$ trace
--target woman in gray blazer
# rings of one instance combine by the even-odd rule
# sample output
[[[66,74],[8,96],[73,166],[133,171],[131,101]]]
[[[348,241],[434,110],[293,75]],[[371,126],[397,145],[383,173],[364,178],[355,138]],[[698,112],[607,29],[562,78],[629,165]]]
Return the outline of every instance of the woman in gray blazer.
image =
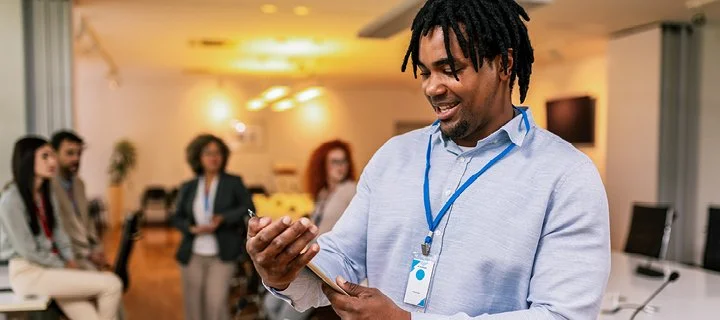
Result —
[[[235,272],[237,263],[244,251],[247,209],[255,210],[250,195],[239,176],[227,174],[225,170],[229,155],[229,148],[221,139],[212,135],[200,135],[193,140],[186,149],[187,160],[197,177],[184,183],[180,189],[175,213],[171,220],[174,226],[182,232],[182,238],[176,257],[181,266],[184,296],[186,320],[229,320],[228,296],[230,281]]]
[[[117,319],[117,313],[123,290],[122,283],[114,273],[81,270],[74,258],[70,241],[62,226],[62,220],[56,212],[57,203],[51,191],[50,180],[55,174],[57,167],[54,151],[47,141],[38,137],[26,137],[17,141],[13,152],[12,165],[13,181],[0,197],[0,259],[9,260],[9,279],[12,290],[20,295],[41,295],[53,298],[69,319],[100,319],[104,320]]]

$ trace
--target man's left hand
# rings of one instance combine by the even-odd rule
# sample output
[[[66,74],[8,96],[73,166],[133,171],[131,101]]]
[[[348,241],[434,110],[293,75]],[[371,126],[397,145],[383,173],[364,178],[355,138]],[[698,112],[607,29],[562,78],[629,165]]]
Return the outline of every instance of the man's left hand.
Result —
[[[323,283],[323,291],[330,301],[335,312],[344,320],[394,319],[403,320],[407,320],[411,319],[410,313],[401,309],[389,298],[377,289],[373,288],[368,288],[352,283],[345,281],[342,277],[338,277],[337,282],[339,286],[349,294],[349,296],[340,293]]]

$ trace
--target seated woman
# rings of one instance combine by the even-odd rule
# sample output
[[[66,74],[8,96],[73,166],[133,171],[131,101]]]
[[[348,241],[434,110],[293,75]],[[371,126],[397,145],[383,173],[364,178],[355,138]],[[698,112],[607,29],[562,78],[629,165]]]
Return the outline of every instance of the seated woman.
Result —
[[[45,139],[35,137],[25,137],[16,142],[12,158],[12,172],[14,180],[0,196],[0,259],[9,260],[9,280],[13,291],[21,295],[42,295],[54,299],[63,312],[71,319],[96,320],[117,319],[118,308],[122,295],[122,284],[119,278],[111,272],[81,271],[73,258],[70,242],[62,227],[62,222],[55,212],[56,202],[50,190],[50,180],[55,174],[57,167],[54,151]]]

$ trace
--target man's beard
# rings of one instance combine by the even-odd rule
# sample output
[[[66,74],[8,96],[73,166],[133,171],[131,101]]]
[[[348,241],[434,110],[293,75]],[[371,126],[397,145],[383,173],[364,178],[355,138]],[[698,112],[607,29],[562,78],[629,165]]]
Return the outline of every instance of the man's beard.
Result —
[[[443,125],[440,126],[442,134],[448,138],[454,140],[463,138],[470,134],[471,125],[470,123],[474,116],[468,109],[463,109],[458,112],[459,121],[454,125],[448,128],[443,128]]]
[[[75,164],[77,165],[73,165],[61,168],[61,173],[66,176],[74,176],[79,170],[79,165]]]
[[[466,136],[470,127],[469,122],[465,119],[459,121],[456,125],[451,127],[446,130],[441,126],[441,130],[444,135],[451,140],[458,139],[462,138]]]

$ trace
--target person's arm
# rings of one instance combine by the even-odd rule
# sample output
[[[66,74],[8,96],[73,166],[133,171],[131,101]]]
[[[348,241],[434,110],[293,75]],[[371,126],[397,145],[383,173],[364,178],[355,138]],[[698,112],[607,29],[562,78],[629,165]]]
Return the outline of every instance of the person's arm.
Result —
[[[179,191],[175,208],[175,212],[170,218],[170,223],[184,234],[192,234],[191,229],[192,225],[189,216],[193,213],[187,212],[185,204],[188,199],[188,197],[192,197],[194,195],[189,194],[189,184],[184,184]]]
[[[360,178],[357,188],[357,192],[347,208],[331,231],[319,237],[317,242],[320,247],[320,251],[312,262],[325,272],[332,279],[341,276],[345,279],[356,283],[366,278],[366,261],[367,227],[370,201],[373,182],[373,169],[377,160],[371,160]],[[270,290],[273,294],[292,302],[293,307],[299,311],[304,311],[312,307],[326,306],[330,303],[322,290],[322,281],[309,271],[303,270],[287,289],[280,291]]]
[[[255,211],[256,210],[252,201],[252,198],[244,184],[242,178],[236,176],[236,181],[232,186],[233,197],[235,197],[240,205],[221,212],[216,212],[216,214],[222,216],[222,224],[232,226],[245,223],[245,219],[248,215],[248,209]]]
[[[505,313],[481,316],[473,318],[464,313],[450,316],[416,313],[411,314],[413,320],[474,319],[592,319],[597,318],[610,270],[609,214],[606,194],[601,180],[593,163],[587,160],[566,173],[553,192],[546,215],[545,223],[537,251],[528,296],[529,309]]]
[[[49,251],[43,250],[39,250],[29,225],[26,213],[26,208],[19,195],[16,191],[15,193],[3,196],[0,205],[0,222],[4,226],[3,231],[7,233],[10,243],[15,251],[23,258],[33,263],[48,267],[62,268],[66,265],[61,259]]]
[[[75,201],[84,206],[84,219],[83,224],[85,228],[91,252],[96,253],[100,253],[104,252],[104,250],[95,221],[90,215],[89,208],[89,203],[86,195],[84,181],[78,177],[75,181],[76,186],[74,187],[76,188],[80,198]]]
[[[61,255],[65,261],[74,261],[75,257],[74,255],[71,241],[64,229],[63,225],[63,221],[60,214],[57,213],[58,208],[57,201],[53,201],[54,213],[53,211],[55,221],[53,231],[53,239],[55,244]]]

